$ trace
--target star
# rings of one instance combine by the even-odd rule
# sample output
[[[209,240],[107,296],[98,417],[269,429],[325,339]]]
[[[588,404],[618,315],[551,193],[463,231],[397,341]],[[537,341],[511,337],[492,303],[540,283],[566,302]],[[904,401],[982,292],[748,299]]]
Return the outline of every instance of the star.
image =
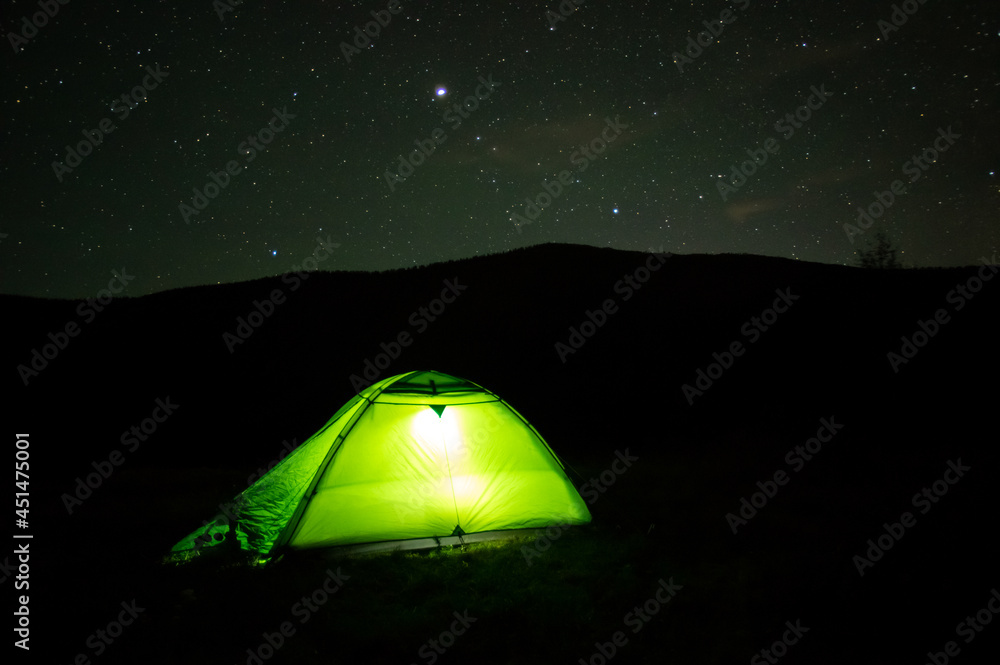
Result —
[[[933,49],[907,50],[918,44],[955,39],[948,94],[972,124],[996,110],[995,75],[977,54],[1000,35],[995,27],[952,35],[921,32],[919,15],[897,30],[889,9],[857,21],[816,16],[807,21],[777,21],[748,10],[731,27],[738,67],[723,65],[722,43],[684,43],[685,33],[716,17],[702,16],[662,44],[656,24],[683,18],[664,8],[647,31],[629,32],[629,12],[564,17],[554,2],[555,13],[530,20],[560,34],[526,42],[515,34],[523,13],[516,3],[497,3],[492,21],[509,27],[481,40],[464,35],[469,18],[453,12],[410,18],[379,9],[379,19],[332,40],[297,40],[279,52],[286,83],[266,93],[253,83],[254,74],[274,64],[272,48],[213,46],[211,59],[195,39],[176,44],[169,35],[185,26],[181,15],[165,17],[163,31],[144,33],[142,46],[109,45],[103,27],[91,23],[64,40],[38,35],[69,62],[82,45],[95,44],[122,60],[122,78],[109,91],[147,100],[137,107],[96,96],[97,110],[89,119],[65,101],[78,89],[102,91],[106,73],[95,64],[17,69],[15,101],[6,107],[12,126],[30,127],[46,138],[46,149],[16,141],[14,158],[0,164],[0,175],[16,175],[23,200],[14,219],[0,221],[4,252],[17,234],[7,226],[24,223],[23,243],[59,250],[41,262],[24,253],[2,255],[16,278],[0,280],[0,290],[71,298],[96,292],[113,257],[126,253],[155,279],[135,282],[133,295],[178,286],[253,278],[279,269],[260,263],[260,244],[285,243],[295,261],[320,242],[351,239],[337,254],[338,269],[377,270],[456,259],[558,239],[631,248],[652,240],[680,250],[685,239],[698,250],[761,253],[843,265],[855,261],[857,246],[842,226],[857,220],[857,206],[905,174],[901,164],[938,141],[936,116],[958,128],[955,159],[943,158],[915,186],[903,234],[900,207],[878,221],[919,265],[975,265],[983,248],[995,245],[992,205],[1000,191],[1000,163],[959,155],[973,148],[946,103],[924,93],[939,83]],[[193,105],[180,102],[170,67],[156,63],[166,46],[199,77],[220,81]],[[507,209],[521,216],[545,189],[560,193],[533,227],[493,226]],[[833,94],[819,110],[811,108],[812,85],[825,97],[822,79],[802,81],[799,75],[819,61],[827,72],[826,88],[848,76],[852,94]],[[735,192],[723,187],[768,137],[781,145]],[[161,227],[148,221],[159,210],[180,227],[195,199],[209,205],[159,252]],[[310,18],[293,12],[270,17],[258,34],[301,29]],[[880,35],[887,44],[880,67],[855,69],[855,57],[870,52]],[[136,156],[135,168],[107,170],[100,164],[121,149]],[[991,3],[968,3],[968,25],[989,25]],[[611,224],[601,209],[621,218],[621,206],[604,207],[611,195],[622,195],[630,207],[627,223]],[[211,114],[234,126],[224,133],[190,132]],[[344,72],[319,66],[343,37]],[[742,95],[744,83],[766,80],[773,89],[767,96]],[[171,273],[165,257],[190,251],[198,258]],[[666,72],[686,82],[683,91],[649,84]],[[418,22],[433,29],[436,40],[402,38]],[[782,119],[802,108],[816,112],[801,128]],[[362,90],[349,94],[361,71],[378,72]],[[895,123],[888,128],[868,109],[881,104]],[[266,126],[276,111],[290,124],[287,132]],[[573,55],[573,68],[534,66]],[[121,129],[104,141],[101,118]],[[732,123],[726,105],[737,105],[743,123]],[[444,79],[455,81],[461,92],[452,100]],[[146,28],[144,16],[132,15],[121,20]],[[769,32],[766,40],[750,40],[756,26]],[[52,232],[78,240],[48,244]],[[37,163],[42,167],[18,173],[17,163]],[[165,150],[143,150],[148,137]],[[616,78],[641,85],[606,86]],[[264,254],[277,259],[281,250],[264,247]],[[940,216],[959,203],[962,214]],[[226,77],[220,67],[247,74]]]

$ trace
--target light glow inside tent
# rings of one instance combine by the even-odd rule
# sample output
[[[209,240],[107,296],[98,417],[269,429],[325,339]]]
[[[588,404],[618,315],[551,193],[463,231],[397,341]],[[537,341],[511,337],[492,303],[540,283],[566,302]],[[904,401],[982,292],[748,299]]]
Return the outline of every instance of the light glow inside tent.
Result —
[[[539,434],[505,401],[477,384],[438,372],[410,372],[375,383],[343,406],[327,424],[234,501],[238,520],[232,525],[239,547],[267,556],[281,548],[295,549],[459,535],[590,522],[590,513],[557,458]],[[214,545],[224,535],[233,541],[229,523],[217,521],[191,534],[175,546],[173,552],[188,552],[206,542]]]
[[[412,427],[416,440],[436,444],[447,454],[449,462],[454,462],[455,458],[467,453],[467,443],[461,420],[461,408],[446,409],[442,406],[431,405],[428,409],[422,410],[414,417]]]

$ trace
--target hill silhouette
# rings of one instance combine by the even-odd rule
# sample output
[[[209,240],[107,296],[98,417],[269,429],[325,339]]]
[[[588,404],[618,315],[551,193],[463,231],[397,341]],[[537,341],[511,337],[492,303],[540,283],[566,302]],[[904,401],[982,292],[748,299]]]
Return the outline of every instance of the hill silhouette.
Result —
[[[317,430],[357,389],[357,384],[415,369],[434,369],[470,379],[498,393],[534,424],[561,457],[584,478],[625,447],[646,462],[643,481],[594,506],[595,528],[642,539],[655,551],[733,561],[757,551],[800,558],[780,587],[814,566],[827,580],[794,592],[801,600],[845,586],[823,616],[850,610],[861,624],[881,606],[857,590],[851,556],[910,504],[908,498],[960,456],[976,470],[934,515],[942,516],[884,584],[877,599],[901,603],[917,596],[906,580],[947,567],[954,575],[922,590],[953,601],[997,553],[975,525],[993,499],[998,458],[993,440],[1000,279],[966,298],[954,290],[977,275],[978,267],[879,271],[744,255],[659,255],[571,245],[543,245],[500,254],[382,273],[319,272],[116,299],[89,321],[78,313],[79,302],[6,296],[9,412],[17,430],[31,432],[35,529],[83,550],[99,549],[72,565],[52,546],[41,555],[48,571],[64,570],[75,582],[49,580],[42,593],[131,594],[147,565],[249,482],[247,477]],[[785,464],[785,455],[831,417],[844,426],[819,462],[809,462],[771,521],[734,538],[722,517]],[[64,498],[78,479],[124,448],[124,463],[70,515]],[[72,321],[80,328],[36,375],[16,371]],[[167,400],[176,408],[141,441],[131,431]],[[921,330],[934,331],[904,364],[887,358]],[[104,568],[109,579],[98,591],[82,578],[84,567]],[[85,621],[75,628],[81,644],[89,630]],[[948,321],[931,324],[940,309]]]
[[[173,426],[177,439],[165,450],[149,452],[159,465],[217,464],[264,455],[282,439],[305,438],[354,393],[352,374],[363,381],[366,366],[403,332],[412,339],[378,378],[416,368],[437,368],[485,384],[529,413],[566,454],[579,445],[567,433],[628,432],[640,437],[648,425],[634,416],[652,411],[671,434],[762,421],[781,428],[825,412],[883,412],[930,398],[943,399],[976,368],[997,360],[991,338],[999,290],[989,284],[896,374],[885,357],[939,308],[952,309],[945,294],[976,272],[972,269],[874,271],[753,256],[672,256],[636,291],[620,281],[644,265],[647,254],[581,246],[543,245],[524,250],[384,273],[315,273],[298,282],[278,277],[243,283],[180,289],[137,298],[118,298],[86,324],[76,312],[77,303],[4,296],[4,308],[19,325],[8,331],[9,366],[30,366],[31,353],[72,320],[82,329],[44,370],[12,387],[15,403],[28,414],[42,404],[88,422],[87,444],[73,447],[85,457],[101,452],[128,424],[166,394],[183,405]],[[734,341],[746,342],[746,352],[691,406],[681,390]],[[771,305],[779,289],[799,299],[751,344],[740,328]],[[571,327],[578,329],[611,298],[616,310],[578,350],[570,344]],[[418,314],[445,290],[448,279],[465,288],[439,316]],[[254,314],[276,289],[285,295],[270,316]],[[238,339],[239,319],[261,321],[246,340]]]

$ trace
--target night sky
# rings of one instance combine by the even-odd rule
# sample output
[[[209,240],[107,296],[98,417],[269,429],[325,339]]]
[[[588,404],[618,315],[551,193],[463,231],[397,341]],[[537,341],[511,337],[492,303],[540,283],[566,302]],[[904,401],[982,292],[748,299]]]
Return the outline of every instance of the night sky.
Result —
[[[997,251],[1000,201],[1000,73],[1000,10],[996,2],[908,1],[895,17],[892,2],[822,2],[585,0],[573,12],[571,0],[540,2],[278,2],[246,0],[236,7],[200,0],[193,2],[69,2],[37,29],[21,20],[40,11],[36,2],[8,2],[0,25],[5,36],[0,261],[4,293],[73,298],[93,296],[122,268],[131,275],[126,294],[135,296],[183,286],[246,280],[288,271],[313,254],[319,239],[339,245],[318,268],[328,270],[385,270],[497,252],[551,241],[688,253],[740,252],[855,265],[855,250],[882,229],[897,244],[904,266],[969,266]],[[901,193],[853,244],[843,228],[897,180]],[[563,188],[528,225],[525,199],[544,193],[543,180]],[[749,152],[767,157],[738,188],[731,171]],[[114,128],[77,161],[66,152],[103,126]],[[730,21],[700,51],[688,42],[722,16]],[[365,47],[354,27],[373,22],[373,10],[386,22]],[[424,145],[408,178],[399,160]],[[213,196],[195,216],[194,187]]]

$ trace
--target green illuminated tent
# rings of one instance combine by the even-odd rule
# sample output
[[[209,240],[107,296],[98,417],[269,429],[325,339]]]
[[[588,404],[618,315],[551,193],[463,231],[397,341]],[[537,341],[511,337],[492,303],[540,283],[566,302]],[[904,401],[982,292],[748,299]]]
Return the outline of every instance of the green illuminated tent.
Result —
[[[495,394],[470,381],[433,371],[418,371],[395,376],[369,386],[340,409],[326,425],[235,499],[231,507],[177,544],[171,552],[177,556],[228,541],[231,546],[269,557],[284,548],[306,548],[423,538],[457,537],[491,531],[587,523],[591,518],[586,505],[565,474],[562,463],[538,433],[513,408]]]

